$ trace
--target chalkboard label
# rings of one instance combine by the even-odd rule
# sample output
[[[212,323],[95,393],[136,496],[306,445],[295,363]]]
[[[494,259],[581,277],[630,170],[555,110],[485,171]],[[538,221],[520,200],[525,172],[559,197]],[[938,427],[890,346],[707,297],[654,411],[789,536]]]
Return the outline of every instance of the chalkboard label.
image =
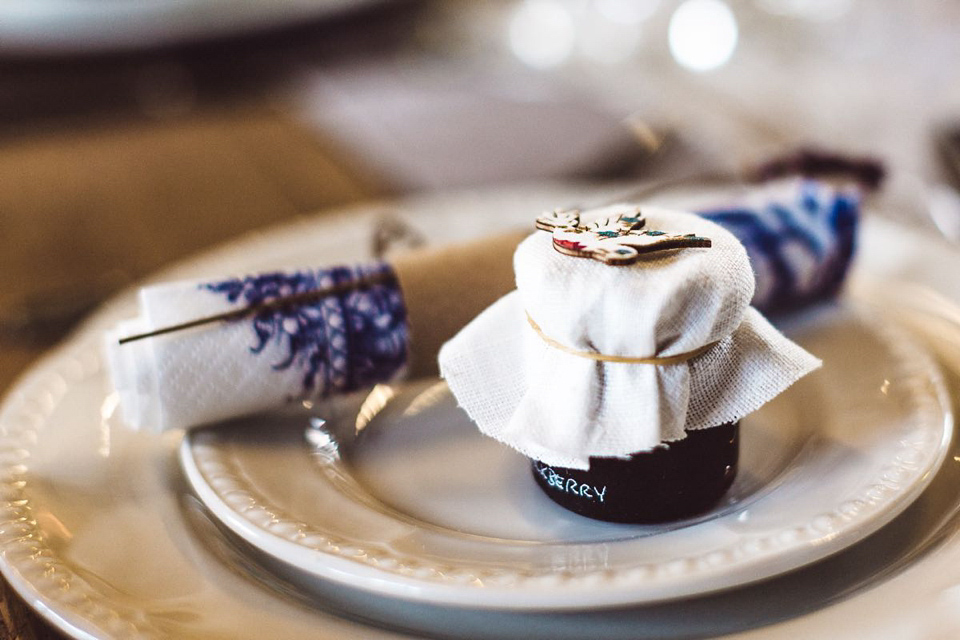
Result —
[[[536,460],[534,465],[537,472],[544,480],[549,487],[587,500],[603,503],[607,493],[606,484],[599,487],[591,484],[578,482],[575,478],[566,477],[558,473],[551,467]]]

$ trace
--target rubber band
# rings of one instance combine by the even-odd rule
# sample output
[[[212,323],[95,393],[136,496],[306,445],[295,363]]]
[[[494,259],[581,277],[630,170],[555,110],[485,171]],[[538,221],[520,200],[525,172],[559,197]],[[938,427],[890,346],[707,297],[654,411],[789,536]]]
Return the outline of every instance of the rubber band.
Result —
[[[536,334],[549,346],[568,354],[597,361],[618,363],[635,364],[670,365],[683,363],[699,356],[717,345],[719,341],[712,342],[691,351],[671,356],[635,357],[610,355],[574,349],[563,344],[546,335],[527,312],[526,316],[529,324]]]

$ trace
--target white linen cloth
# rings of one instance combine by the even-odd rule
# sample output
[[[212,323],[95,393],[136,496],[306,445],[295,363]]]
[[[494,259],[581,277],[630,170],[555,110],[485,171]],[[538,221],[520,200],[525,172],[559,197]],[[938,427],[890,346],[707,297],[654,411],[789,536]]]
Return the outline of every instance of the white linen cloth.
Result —
[[[820,361],[780,333],[749,305],[754,289],[753,275],[744,247],[726,230],[695,215],[642,206],[647,229],[710,237],[713,247],[652,253],[631,266],[610,266],[594,260],[562,254],[553,248],[551,234],[540,230],[522,242],[513,257],[518,289],[499,300],[442,347],[439,356],[440,370],[457,399],[482,432],[550,465],[586,469],[591,456],[624,456],[685,437],[684,429],[702,429],[735,420],[753,412],[819,365]],[[527,313],[546,336],[576,350],[631,357],[672,356],[687,353],[716,341],[716,345],[700,356],[678,364],[663,365],[602,362],[565,352],[547,344],[529,325]],[[616,205],[584,213],[585,220],[635,211],[635,205]]]

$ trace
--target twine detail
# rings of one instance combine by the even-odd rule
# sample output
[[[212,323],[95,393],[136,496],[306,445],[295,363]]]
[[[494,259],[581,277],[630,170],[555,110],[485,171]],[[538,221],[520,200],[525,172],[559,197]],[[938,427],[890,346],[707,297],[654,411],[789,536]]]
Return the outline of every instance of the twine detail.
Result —
[[[225,322],[237,320],[259,313],[293,309],[305,305],[318,303],[331,296],[342,295],[352,291],[366,289],[379,284],[396,285],[396,277],[392,272],[384,271],[369,274],[351,282],[346,282],[328,287],[306,291],[269,299],[233,310],[192,320],[143,333],[125,337],[118,339],[119,345],[181,331],[221,321]]]
[[[602,362],[633,364],[671,365],[684,363],[701,355],[717,345],[719,341],[712,342],[687,352],[671,356],[637,357],[610,355],[574,349],[563,344],[546,335],[537,323],[531,317],[528,312],[526,316],[529,324],[536,334],[549,346],[571,355]]]

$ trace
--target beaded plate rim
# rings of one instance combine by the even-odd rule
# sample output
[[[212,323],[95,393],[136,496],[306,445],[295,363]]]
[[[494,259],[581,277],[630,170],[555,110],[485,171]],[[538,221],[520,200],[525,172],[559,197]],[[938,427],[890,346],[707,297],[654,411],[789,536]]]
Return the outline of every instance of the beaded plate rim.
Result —
[[[14,589],[62,632],[77,638],[114,638],[157,637],[163,635],[139,612],[112,600],[80,575],[48,544],[42,528],[34,517],[34,507],[27,492],[30,449],[47,419],[68,392],[71,385],[102,373],[99,336],[79,334],[77,339],[44,356],[4,400],[0,418],[0,548],[2,552],[0,571]],[[50,600],[62,606],[60,611],[50,605]]]

